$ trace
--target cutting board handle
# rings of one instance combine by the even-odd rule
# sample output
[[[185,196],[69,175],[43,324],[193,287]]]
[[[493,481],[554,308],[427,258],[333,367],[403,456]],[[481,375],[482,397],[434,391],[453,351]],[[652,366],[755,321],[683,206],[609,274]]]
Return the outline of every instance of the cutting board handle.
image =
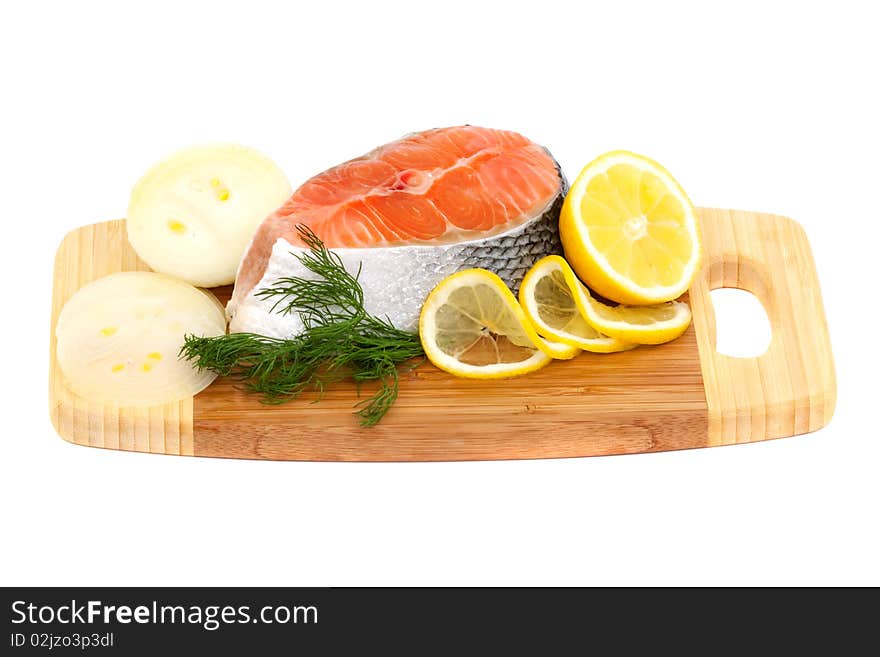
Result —
[[[815,266],[805,232],[796,221],[781,216],[702,208],[697,210],[703,227],[705,262],[691,289],[690,293],[709,414],[709,438],[712,445],[752,441],[807,433],[820,428],[830,421],[836,401],[836,382],[829,336]],[[743,289],[754,294],[763,305],[774,332],[766,353],[754,358],[731,357],[717,352],[715,316],[709,291],[722,287]]]

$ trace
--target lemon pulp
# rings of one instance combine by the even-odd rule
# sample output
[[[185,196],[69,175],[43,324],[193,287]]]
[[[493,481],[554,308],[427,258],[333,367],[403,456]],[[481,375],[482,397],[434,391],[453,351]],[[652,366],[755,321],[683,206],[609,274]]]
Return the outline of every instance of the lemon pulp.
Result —
[[[695,211],[681,187],[663,167],[649,159],[632,153],[617,151],[601,156],[586,166],[576,180],[565,200],[560,219],[560,231],[567,258],[579,276],[591,287],[608,299],[627,304],[654,304],[676,298],[687,290],[698,266],[700,246]]]

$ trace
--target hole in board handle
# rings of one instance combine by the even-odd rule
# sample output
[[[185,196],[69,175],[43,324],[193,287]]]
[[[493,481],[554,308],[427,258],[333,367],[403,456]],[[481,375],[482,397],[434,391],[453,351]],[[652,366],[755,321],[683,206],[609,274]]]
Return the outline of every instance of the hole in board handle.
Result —
[[[732,288],[719,288],[710,291],[712,304],[714,308],[716,333],[716,351],[727,356],[739,358],[753,358],[763,355],[768,349],[772,339],[772,328],[766,312],[760,300],[753,294],[744,290]]]

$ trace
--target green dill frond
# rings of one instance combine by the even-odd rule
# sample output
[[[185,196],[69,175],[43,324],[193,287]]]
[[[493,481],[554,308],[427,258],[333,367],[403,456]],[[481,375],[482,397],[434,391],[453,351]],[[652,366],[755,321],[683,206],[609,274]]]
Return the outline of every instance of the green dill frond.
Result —
[[[375,425],[392,406],[398,395],[400,365],[424,355],[418,334],[395,328],[387,318],[379,318],[369,314],[364,307],[363,290],[359,282],[360,268],[354,276],[345,269],[339,256],[326,248],[318,237],[306,226],[298,225],[297,232],[309,251],[294,256],[317,278],[288,277],[279,279],[270,287],[257,292],[258,297],[275,300],[271,311],[283,314],[298,313],[304,325],[304,332],[290,339],[279,339],[248,333],[237,333],[207,338],[187,335],[180,356],[189,360],[199,369],[205,369],[243,381],[248,389],[261,395],[261,401],[270,404],[279,404],[296,398],[308,391],[316,392],[320,398],[328,385],[349,378],[357,382],[378,380],[381,385],[374,395],[357,403],[357,413],[363,426]]]

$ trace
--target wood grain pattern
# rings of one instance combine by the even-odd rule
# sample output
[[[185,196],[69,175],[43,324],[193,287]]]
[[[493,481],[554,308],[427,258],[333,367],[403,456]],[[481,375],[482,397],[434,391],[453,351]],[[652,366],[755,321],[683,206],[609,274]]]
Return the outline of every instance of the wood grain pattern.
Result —
[[[193,455],[193,399],[189,398],[180,402],[139,409],[115,407],[88,401],[74,394],[65,384],[55,357],[56,342],[54,330],[58,315],[66,301],[83,285],[109,274],[121,271],[150,271],[148,267],[139,259],[128,243],[123,219],[84,227],[68,233],[59,247],[55,261],[51,323],[49,392],[50,416],[57,431],[65,440],[82,445],[124,450],[183,455]]]
[[[829,336],[815,266],[805,233],[798,223],[782,216],[730,210],[702,209],[701,214],[706,263],[691,288],[692,306],[709,413],[709,445],[720,445],[792,436],[817,430],[830,421],[836,401],[836,382]],[[715,320],[708,291],[722,287],[738,288],[751,292],[762,302],[773,330],[772,341],[766,353],[756,358],[735,358],[716,352]]]
[[[51,335],[50,408],[53,423],[63,439],[83,445],[160,453],[239,458],[303,460],[392,461],[543,458],[648,452],[755,441],[815,430],[829,421],[834,404],[835,383],[829,343],[815,271],[803,230],[791,220],[776,216],[718,210],[700,210],[705,246],[705,265],[690,292],[695,322],[681,338],[669,344],[610,355],[586,354],[520,378],[492,382],[457,379],[425,364],[409,373],[401,383],[400,400],[377,427],[361,429],[351,411],[358,394],[353,385],[342,384],[329,391],[318,405],[308,398],[281,406],[266,406],[228,381],[218,380],[194,399],[143,410],[107,407],[80,399],[67,388],[55,363],[55,339]],[[64,239],[56,257],[51,329],[64,303],[82,284],[116,271],[147,269],[126,242],[124,220],[78,228]],[[715,353],[715,323],[708,290],[724,286],[742,287],[755,293],[764,303],[775,333],[769,351],[759,359],[734,359]],[[214,292],[225,303],[231,290],[221,287]]]

